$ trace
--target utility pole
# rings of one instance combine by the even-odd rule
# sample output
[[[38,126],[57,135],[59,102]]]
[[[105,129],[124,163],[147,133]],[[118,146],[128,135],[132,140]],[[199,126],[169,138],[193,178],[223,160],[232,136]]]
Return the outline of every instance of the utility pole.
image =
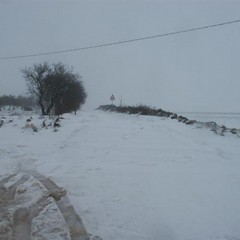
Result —
[[[121,95],[120,102],[120,107],[124,106],[123,105],[122,97]]]

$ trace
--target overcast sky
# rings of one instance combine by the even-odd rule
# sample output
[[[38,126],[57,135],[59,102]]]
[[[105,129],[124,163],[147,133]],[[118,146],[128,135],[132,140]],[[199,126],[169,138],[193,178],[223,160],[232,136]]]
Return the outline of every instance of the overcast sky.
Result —
[[[19,69],[28,66],[45,61],[52,63],[60,62],[73,66],[75,72],[79,73],[82,77],[88,96],[86,107],[94,108],[102,104],[108,104],[111,94],[115,95],[117,105],[121,98],[124,104],[145,104],[171,111],[195,111],[240,112],[240,23],[160,38],[88,50],[37,57],[6,60],[0,60],[0,94],[26,94],[26,86]],[[0,57],[48,52],[71,49],[165,33],[240,19],[240,1],[226,0],[141,0],[44,0],[0,0]]]

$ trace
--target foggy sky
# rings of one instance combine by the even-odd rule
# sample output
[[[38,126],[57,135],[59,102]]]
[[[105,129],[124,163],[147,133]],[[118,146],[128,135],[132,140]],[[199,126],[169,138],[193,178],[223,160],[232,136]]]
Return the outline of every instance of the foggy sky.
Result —
[[[37,57],[6,60],[0,60],[0,94],[25,94],[27,90],[25,82],[19,70],[24,67],[45,61],[52,63],[60,62],[73,66],[75,72],[81,74],[88,96],[85,108],[94,108],[102,104],[108,104],[112,93],[116,98],[115,104],[119,104],[121,98],[124,104],[145,104],[171,111],[189,111],[240,112],[240,69],[239,65],[240,47],[240,23],[230,25],[166,37],[95,49]],[[0,0],[0,57],[39,53],[78,48],[105,43],[143,37],[240,19],[240,1],[226,0],[205,0],[174,0],[84,0]]]

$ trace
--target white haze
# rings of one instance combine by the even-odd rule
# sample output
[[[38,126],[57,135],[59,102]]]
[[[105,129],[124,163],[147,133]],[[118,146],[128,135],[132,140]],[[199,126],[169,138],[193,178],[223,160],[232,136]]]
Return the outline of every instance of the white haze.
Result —
[[[230,25],[166,37],[120,45],[82,51],[38,57],[9,60],[0,60],[0,94],[26,94],[26,86],[19,69],[42,61],[55,62],[61,62],[73,66],[75,71],[81,75],[88,94],[86,107],[93,108],[101,104],[109,103],[110,94],[115,94],[117,105],[121,98],[124,104],[145,104],[173,111],[188,111],[239,112],[240,93],[239,93],[240,83],[239,79],[240,71],[238,60],[240,51],[239,39],[240,35],[240,23]],[[239,19],[240,1],[184,1],[122,0],[100,1],[64,0],[52,1],[41,0],[29,1],[5,0],[0,2],[0,57],[57,51],[61,50],[70,49],[154,35],[234,20]]]

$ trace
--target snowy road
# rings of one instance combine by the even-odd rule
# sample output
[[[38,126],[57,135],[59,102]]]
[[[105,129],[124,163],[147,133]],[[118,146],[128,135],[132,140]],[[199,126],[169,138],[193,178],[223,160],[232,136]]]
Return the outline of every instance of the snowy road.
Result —
[[[101,237],[105,240],[151,240],[155,239],[174,240],[240,240],[240,173],[240,139],[233,136],[220,137],[207,130],[181,124],[174,120],[155,117],[148,117],[91,111],[79,112],[77,116],[67,114],[62,123],[62,127],[55,133],[52,128],[40,130],[37,134],[22,128],[25,123],[25,118],[15,118],[13,122],[1,128],[0,151],[0,174],[4,175],[19,168],[32,169],[52,178],[61,186],[68,190],[70,199],[76,210],[80,215],[88,231],[93,234]],[[36,116],[35,123],[40,125],[40,121]]]

